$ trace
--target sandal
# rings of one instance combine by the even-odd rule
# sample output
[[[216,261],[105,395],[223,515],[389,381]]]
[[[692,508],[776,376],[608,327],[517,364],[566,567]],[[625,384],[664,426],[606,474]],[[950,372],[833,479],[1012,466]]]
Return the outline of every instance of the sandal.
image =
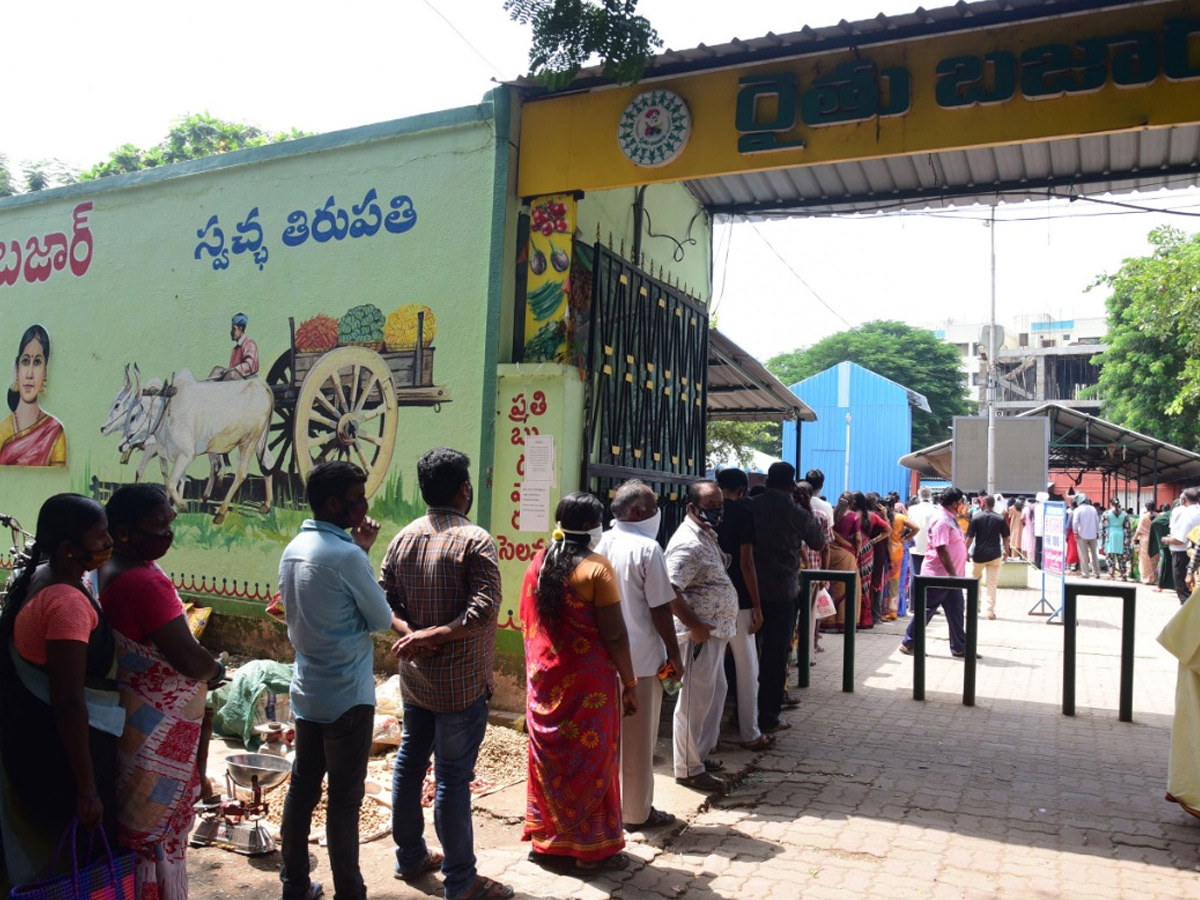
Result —
[[[630,858],[625,852],[618,852],[603,859],[591,862],[585,862],[581,860],[576,860],[575,869],[581,871],[619,871],[627,868],[630,863]]]
[[[530,850],[527,855],[528,860],[550,871],[560,874],[565,874],[574,869],[574,861],[571,857],[560,855],[544,853],[534,850]]]
[[[323,887],[321,882],[313,881],[310,884],[309,890],[304,900],[318,900],[323,894]]]
[[[764,750],[769,749],[774,746],[775,742],[774,738],[767,734],[762,734],[757,739],[750,741],[740,742],[739,746],[747,750]]]
[[[514,888],[490,878],[480,875],[468,891],[454,900],[507,900],[515,895]]]
[[[782,731],[789,730],[792,726],[790,722],[782,720],[774,725],[767,728],[763,728],[762,731],[766,734],[771,734]]]
[[[707,757],[703,762],[704,768],[706,772],[717,772],[722,771],[725,767],[725,761],[711,757]]]
[[[428,873],[439,870],[444,859],[444,855],[438,851],[428,850],[425,859],[415,870],[410,873],[403,873],[398,870],[394,871],[394,877],[399,880],[409,882],[415,880]]]
[[[661,827],[674,824],[677,820],[676,816],[668,812],[656,809],[652,807],[648,816],[644,822],[637,824],[625,824],[624,827],[626,831],[633,831]]]

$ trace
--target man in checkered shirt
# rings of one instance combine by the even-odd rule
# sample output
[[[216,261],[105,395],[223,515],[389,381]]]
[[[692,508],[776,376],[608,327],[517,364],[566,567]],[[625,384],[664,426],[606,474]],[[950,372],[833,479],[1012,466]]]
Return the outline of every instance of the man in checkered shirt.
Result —
[[[441,866],[446,898],[512,896],[512,889],[476,873],[469,787],[487,723],[489,701],[493,691],[493,664],[501,587],[496,548],[490,534],[466,518],[474,500],[467,455],[442,446],[426,453],[418,462],[418,482],[429,510],[398,533],[388,548],[382,565],[380,582],[404,632],[396,644],[403,702],[403,737],[395,763],[393,789],[393,837],[397,845],[395,875],[404,881]],[[444,855],[426,847],[421,806],[422,787],[432,754],[436,764],[435,825]]]

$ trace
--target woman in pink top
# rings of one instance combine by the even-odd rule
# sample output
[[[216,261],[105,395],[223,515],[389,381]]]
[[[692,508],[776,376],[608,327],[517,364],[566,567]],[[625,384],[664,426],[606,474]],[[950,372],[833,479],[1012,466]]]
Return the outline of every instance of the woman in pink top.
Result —
[[[125,716],[117,695],[115,653],[112,632],[84,583],[84,576],[109,557],[112,547],[103,506],[77,494],[59,494],[48,499],[40,510],[31,564],[13,581],[0,621],[0,824],[8,878],[16,886],[54,875],[59,841],[74,818],[87,827],[102,827],[111,834],[115,810],[115,762],[117,737],[123,729]],[[94,857],[104,853],[103,842],[80,840],[80,863],[87,861],[89,842]],[[8,884],[0,888],[7,897]]]
[[[829,546],[829,568],[838,571],[857,572],[860,534],[858,515],[853,511],[854,497],[851,492],[845,492],[840,496],[834,512],[833,539]],[[844,604],[847,585],[837,582],[830,584],[830,594],[838,610],[831,623],[824,626],[824,630],[837,633],[844,630],[846,615]],[[851,611],[850,620],[855,623],[858,618],[858,605]],[[855,589],[856,600],[861,599],[861,589]]]

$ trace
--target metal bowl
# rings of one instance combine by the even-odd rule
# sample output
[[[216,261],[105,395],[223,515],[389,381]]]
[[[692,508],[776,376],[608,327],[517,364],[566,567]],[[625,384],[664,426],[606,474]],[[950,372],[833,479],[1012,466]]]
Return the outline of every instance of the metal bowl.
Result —
[[[265,791],[283,783],[290,776],[291,764],[288,760],[275,755],[258,753],[245,753],[231,756],[225,761],[231,778],[237,785],[248,788],[253,787],[255,777],[260,788]]]

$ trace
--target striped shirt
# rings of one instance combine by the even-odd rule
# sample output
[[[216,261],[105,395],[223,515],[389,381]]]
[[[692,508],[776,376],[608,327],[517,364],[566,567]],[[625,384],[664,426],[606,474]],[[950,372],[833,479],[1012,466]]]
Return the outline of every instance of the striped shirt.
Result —
[[[469,633],[463,639],[439,645],[434,656],[399,662],[403,701],[434,712],[458,712],[492,691],[497,621],[501,599],[501,583],[495,544],[488,532],[451,508],[430,508],[425,516],[414,521],[398,533],[389,546],[382,562],[380,583],[394,612],[415,631],[461,620]]]

